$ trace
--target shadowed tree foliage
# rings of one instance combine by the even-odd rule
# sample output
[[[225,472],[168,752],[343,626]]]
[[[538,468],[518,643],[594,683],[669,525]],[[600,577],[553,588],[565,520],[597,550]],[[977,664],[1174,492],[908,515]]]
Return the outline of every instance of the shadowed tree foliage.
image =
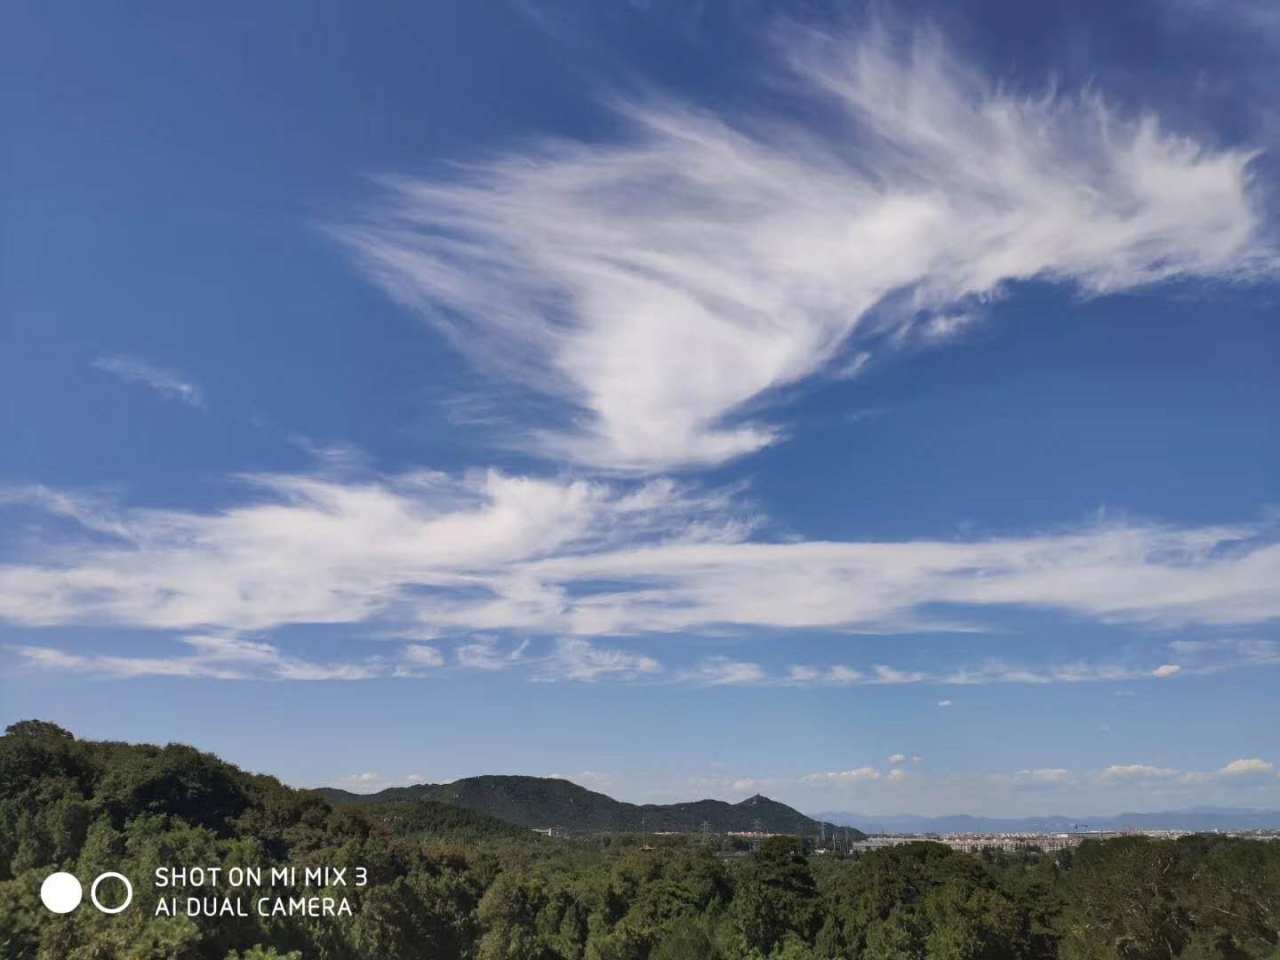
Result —
[[[0,738],[0,958],[8,960],[721,960],[1280,960],[1280,844],[1203,835],[1173,841],[1128,837],[1088,842],[1064,854],[964,855],[936,843],[914,843],[847,858],[813,855],[800,837],[772,836],[748,854],[741,843],[713,837],[614,833],[551,841],[519,826],[444,802],[407,798],[335,808],[314,792],[296,791],[192,749],[80,741],[54,724],[23,720]],[[271,865],[365,868],[369,885],[309,892],[350,898],[350,917],[156,915],[161,894],[150,881],[158,867]],[[84,878],[117,869],[135,880],[135,903],[118,917],[83,908],[65,916],[51,915],[39,902],[40,881],[57,868]],[[232,889],[225,878],[199,896],[255,898],[280,892],[262,888]]]

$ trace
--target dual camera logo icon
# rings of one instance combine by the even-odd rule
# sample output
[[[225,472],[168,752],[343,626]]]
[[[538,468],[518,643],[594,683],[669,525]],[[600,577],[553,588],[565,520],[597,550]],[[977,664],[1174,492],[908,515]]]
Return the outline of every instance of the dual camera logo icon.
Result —
[[[117,914],[122,912],[132,903],[133,889],[129,880],[119,872],[109,871],[101,874],[94,880],[90,888],[90,899],[94,906],[103,914]],[[40,894],[42,902],[47,909],[56,914],[69,914],[79,906],[83,898],[83,889],[81,883],[74,875],[64,872],[56,872],[46,877],[41,886]],[[113,906],[105,905],[99,898],[99,890],[105,881],[117,881],[124,886],[124,900]]]

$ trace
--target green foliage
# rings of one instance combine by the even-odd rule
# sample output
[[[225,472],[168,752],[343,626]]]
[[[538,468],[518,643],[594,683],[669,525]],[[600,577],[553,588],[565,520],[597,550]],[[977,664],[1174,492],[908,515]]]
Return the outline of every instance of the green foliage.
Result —
[[[144,747],[122,754],[107,770],[96,786],[96,799],[117,824],[140,812],[166,813],[221,832],[227,828],[229,821],[243,813],[252,803],[249,786],[239,771],[189,747],[172,745],[162,748]]]
[[[819,920],[817,887],[801,842],[794,838],[777,836],[765,840],[758,853],[740,876],[735,889],[731,910],[738,932],[746,949],[768,955],[787,938],[810,942]]]
[[[721,956],[706,923],[694,918],[689,918],[671,924],[656,943],[649,956],[650,960],[714,960]]]
[[[1175,842],[1152,841],[1141,837],[1083,844],[1072,859],[1062,923],[1062,956],[1071,960],[1146,960],[1159,957],[1218,958],[1225,960],[1271,959],[1280,949],[1280,845],[1227,841],[1206,837],[1188,837]]]
[[[1036,854],[967,856],[935,843],[908,844],[847,859],[810,855],[797,837],[770,837],[749,854],[693,837],[616,833],[554,841],[470,809],[414,798],[335,808],[322,798],[240,770],[192,749],[78,741],[53,724],[23,720],[0,738],[0,957],[11,960],[706,960],[1280,960],[1280,844],[1202,836],[1162,842],[1135,837],[1092,842],[1054,857]],[[270,866],[366,867],[370,885],[341,892],[353,899],[351,918],[157,916],[158,891],[148,881],[161,866]],[[66,869],[83,878],[114,869],[136,879],[134,905],[118,917],[83,909],[60,918],[39,904],[39,882],[53,869]],[[492,785],[507,796],[528,778],[475,778],[519,781]],[[755,797],[747,809],[767,812],[770,801]],[[226,883],[206,895],[230,895]]]
[[[224,960],[304,960],[301,951],[293,951],[286,953],[278,953],[274,947],[258,945],[241,952],[231,951]]]
[[[74,740],[74,735],[68,731],[50,722],[37,720],[25,720],[16,722],[6,728],[5,735],[15,737],[50,738],[58,739]]]
[[[446,834],[457,840],[474,841],[497,838],[517,838],[528,841],[534,835],[530,830],[482,813],[432,800],[418,800],[383,803],[362,808],[363,814],[371,821],[389,830],[397,836],[409,836]]]

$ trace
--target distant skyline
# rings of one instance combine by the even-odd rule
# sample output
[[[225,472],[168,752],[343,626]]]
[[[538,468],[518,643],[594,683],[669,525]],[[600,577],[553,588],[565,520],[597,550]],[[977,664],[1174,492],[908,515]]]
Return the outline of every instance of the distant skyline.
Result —
[[[1220,806],[1280,809],[1280,282],[1276,207],[1280,18],[1262,1],[1143,0],[1133,4],[899,4],[890,8],[732,0],[703,3],[283,4],[255,10],[178,5],[128,18],[106,9],[27,5],[5,11],[1,42],[15,92],[0,105],[8,130],[0,340],[0,721],[40,716],[92,739],[187,742],[295,785],[359,790],[490,773],[558,775],[633,803],[767,795],[805,811],[1013,816]]]

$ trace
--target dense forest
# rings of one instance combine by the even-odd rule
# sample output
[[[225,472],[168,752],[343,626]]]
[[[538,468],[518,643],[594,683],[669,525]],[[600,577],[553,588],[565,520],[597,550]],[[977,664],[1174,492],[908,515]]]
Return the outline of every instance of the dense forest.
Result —
[[[293,790],[185,746],[147,746],[81,741],[52,724],[24,720],[0,738],[0,956],[7,960],[373,960],[705,960],[835,960],[1136,960],[1280,959],[1280,844],[1204,836],[1164,842],[1135,837],[1090,842],[1058,855],[970,856],[924,842],[844,858],[812,855],[801,838],[774,836],[749,853],[726,850],[708,837],[602,833],[555,841],[478,812],[419,797],[337,808],[313,792]],[[352,916],[155,916],[162,893],[149,882],[158,867],[273,864],[368,870],[368,886],[322,891],[353,900]],[[111,917],[86,906],[60,917],[41,906],[39,884],[55,868],[86,878],[115,869],[134,879],[137,897],[127,911]],[[232,896],[229,885],[199,894]]]

